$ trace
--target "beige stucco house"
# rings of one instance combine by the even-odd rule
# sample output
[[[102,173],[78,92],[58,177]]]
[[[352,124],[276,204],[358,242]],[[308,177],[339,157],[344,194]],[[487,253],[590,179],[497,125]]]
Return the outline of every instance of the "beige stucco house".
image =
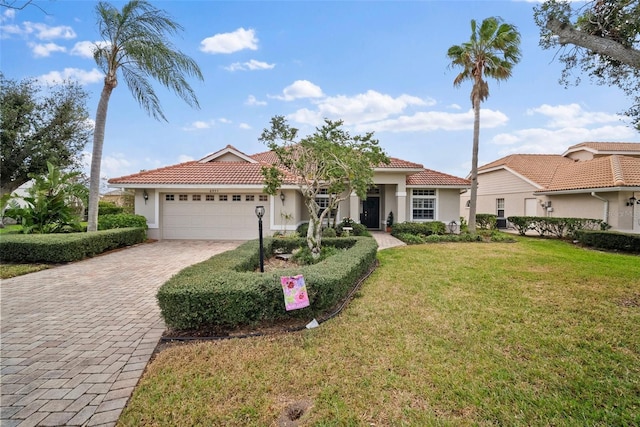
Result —
[[[477,212],[497,214],[501,228],[508,226],[506,218],[510,216],[545,216],[601,219],[609,224],[613,230],[640,233],[640,143],[620,143],[586,142],[569,147],[562,155],[515,154],[507,156],[478,168],[478,189]],[[468,217],[469,191],[461,196],[461,215]]]
[[[229,145],[196,161],[192,161],[109,180],[109,187],[134,190],[135,194],[135,212],[147,218],[150,239],[255,239],[258,233],[255,206],[260,205],[265,207],[263,226],[266,235],[295,230],[298,225],[308,220],[308,214],[294,177],[289,177],[275,197],[263,193],[264,183],[260,168],[275,161],[274,152],[268,152],[248,155]],[[391,157],[391,163],[374,168],[374,184],[364,201],[352,193],[340,204],[336,218],[349,217],[373,230],[383,230],[389,212],[393,211],[395,222],[412,221],[441,221],[447,223],[459,220],[460,191],[471,187],[468,180],[424,168],[423,165]],[[318,205],[323,206],[324,194],[317,198]]]

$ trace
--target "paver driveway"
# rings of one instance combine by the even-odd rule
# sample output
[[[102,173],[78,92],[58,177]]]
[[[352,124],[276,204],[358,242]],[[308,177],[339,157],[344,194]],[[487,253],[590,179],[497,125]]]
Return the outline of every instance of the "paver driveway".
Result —
[[[164,329],[155,297],[157,288],[174,274],[183,268],[235,247],[242,242],[198,241],[163,241],[132,247],[79,262],[1,281],[0,350],[1,426],[114,425],[139,379]]]

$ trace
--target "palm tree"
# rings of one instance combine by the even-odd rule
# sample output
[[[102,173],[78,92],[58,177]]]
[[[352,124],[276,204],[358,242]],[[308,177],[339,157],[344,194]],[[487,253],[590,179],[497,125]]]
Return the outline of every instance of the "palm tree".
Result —
[[[459,87],[465,80],[471,80],[473,85],[470,97],[474,112],[474,124],[473,139],[469,220],[468,224],[470,232],[474,233],[476,229],[477,180],[480,116],[480,103],[489,97],[489,88],[487,83],[484,79],[485,76],[501,80],[507,80],[512,74],[513,67],[519,62],[521,55],[519,47],[520,43],[520,35],[515,26],[503,22],[501,18],[495,17],[490,17],[482,21],[479,29],[475,20],[471,20],[471,39],[463,44],[451,46],[448,50],[447,55],[451,60],[450,68],[461,67],[462,71],[457,75],[454,81],[454,86]]]
[[[97,231],[97,220],[101,164],[108,105],[111,94],[118,84],[119,71],[133,95],[144,110],[156,119],[167,120],[148,77],[153,78],[175,93],[191,107],[199,108],[199,104],[194,92],[186,80],[187,75],[203,80],[202,74],[195,61],[175,48],[167,37],[183,30],[182,26],[175,22],[163,11],[143,0],[133,0],[124,5],[121,12],[107,2],[99,2],[97,7],[99,31],[105,43],[95,47],[94,58],[99,67],[105,72],[104,84],[96,112],[91,169],[88,226],[87,231]]]

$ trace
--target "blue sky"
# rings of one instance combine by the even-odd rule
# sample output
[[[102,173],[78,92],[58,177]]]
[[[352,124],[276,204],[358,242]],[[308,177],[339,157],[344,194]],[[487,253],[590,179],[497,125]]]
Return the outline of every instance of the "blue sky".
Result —
[[[229,144],[250,155],[267,149],[257,139],[273,115],[283,115],[306,136],[325,118],[343,119],[351,134],[373,131],[388,155],[420,163],[428,168],[463,177],[470,171],[473,118],[469,97],[471,83],[455,88],[452,83],[458,70],[448,68],[447,49],[470,39],[470,20],[498,16],[519,28],[523,56],[510,80],[499,83],[489,80],[490,95],[481,110],[480,163],[487,163],[510,153],[561,153],[571,145],[586,141],[640,142],[640,135],[620,115],[631,103],[619,89],[594,85],[584,75],[580,86],[565,88],[557,82],[563,65],[554,60],[555,51],[543,51],[538,45],[539,32],[533,21],[533,1],[259,1],[157,1],[152,3],[166,11],[186,29],[173,43],[197,62],[205,75],[205,82],[191,81],[202,108],[194,111],[171,93],[159,87],[158,92],[168,123],[153,120],[137,104],[123,81],[110,99],[101,174],[110,178],[203,157]],[[40,8],[30,6],[18,12],[0,8],[1,69],[7,78],[35,77],[44,82],[70,78],[80,81],[90,94],[88,108],[93,119],[103,79],[90,54],[91,44],[99,42],[94,1],[35,1]],[[121,9],[123,1],[111,3]]]

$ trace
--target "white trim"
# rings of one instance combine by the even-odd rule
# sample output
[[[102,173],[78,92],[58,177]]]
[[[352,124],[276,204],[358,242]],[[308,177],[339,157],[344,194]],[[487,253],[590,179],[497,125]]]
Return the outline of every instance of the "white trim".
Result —
[[[159,193],[157,190],[153,189],[152,193],[154,198],[154,212],[155,222],[153,223],[147,223],[149,229],[159,229],[160,217],[160,200]]]
[[[523,180],[533,186],[539,189],[543,189],[544,187],[519,173],[512,169],[504,165],[500,165],[495,167],[494,167],[480,171],[478,171],[478,175],[486,173],[493,172],[501,170],[501,169],[511,173],[517,177]]]
[[[232,154],[250,163],[257,163],[259,162],[252,158],[232,147],[228,146],[224,148],[203,158],[198,161],[200,163],[207,163],[215,159],[223,156],[227,154]]]
[[[398,192],[398,190],[395,194],[396,197],[405,197],[407,196],[407,192],[406,191],[404,192]],[[422,187],[420,188],[425,188],[423,187]]]
[[[252,185],[244,184],[147,184],[125,183],[123,184],[108,184],[108,187],[115,188],[151,189],[176,190],[192,190],[196,192],[202,192],[202,190],[211,189],[231,189],[239,191],[245,190],[250,191],[260,190],[261,192],[264,188],[264,184],[250,184]]]

